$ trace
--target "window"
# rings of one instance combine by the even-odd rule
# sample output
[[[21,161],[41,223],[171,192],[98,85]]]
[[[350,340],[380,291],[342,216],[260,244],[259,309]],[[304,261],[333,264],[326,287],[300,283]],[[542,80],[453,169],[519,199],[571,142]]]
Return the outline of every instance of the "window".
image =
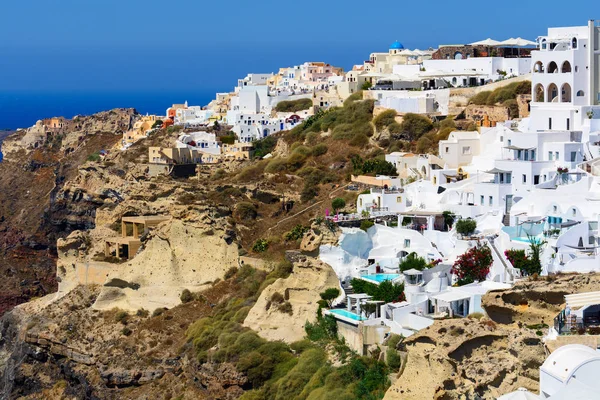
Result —
[[[512,141],[509,139],[507,143],[509,147],[510,146],[511,146]]]
[[[555,152],[555,160],[559,160],[559,152],[557,152],[559,151]]]
[[[397,199],[397,203],[402,203],[402,196],[398,196]]]
[[[363,199],[361,198],[359,198],[359,206],[362,207],[363,205]]]
[[[446,147],[445,150],[446,153],[449,153],[449,147]]]
[[[462,151],[463,155],[467,155],[471,154],[471,150],[470,146],[464,146],[462,149]]]
[[[404,242],[404,248],[410,248],[411,241],[409,240],[411,239],[405,239]]]
[[[566,130],[570,130],[570,120],[568,117],[566,120]]]
[[[584,97],[585,95],[584,91],[583,90],[579,90],[578,92],[577,90],[576,96],[579,97]]]
[[[577,215],[577,211],[574,207],[572,210],[572,215],[575,217]]]
[[[492,206],[493,204],[493,196],[489,196],[489,206]]]
[[[548,153],[548,160],[551,161],[553,160],[553,153],[554,152],[550,151]]]
[[[506,177],[506,182],[507,184],[511,184],[512,179],[512,175],[511,174],[507,174]]]
[[[577,43],[577,38],[573,38],[572,41],[572,47],[573,49],[577,49],[578,41]]]
[[[557,213],[558,208],[555,204],[553,207],[553,213]]]
[[[552,128],[552,119],[550,116],[549,121],[549,128],[547,129],[551,130]]]
[[[573,162],[577,161],[576,160],[576,158],[577,152],[571,152],[571,157],[570,161]]]
[[[524,185],[527,181],[527,177],[524,173],[522,176],[522,183],[524,183]]]
[[[534,184],[536,185],[540,183],[540,177],[539,175],[535,175],[534,178]]]
[[[485,202],[485,198],[482,194],[480,197],[480,205],[482,205],[483,206]]]

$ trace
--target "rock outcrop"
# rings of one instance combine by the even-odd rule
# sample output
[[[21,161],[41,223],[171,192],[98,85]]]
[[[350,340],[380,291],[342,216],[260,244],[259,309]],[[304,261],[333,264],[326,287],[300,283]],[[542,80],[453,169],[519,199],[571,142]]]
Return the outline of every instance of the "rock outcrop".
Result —
[[[531,330],[497,324],[490,320],[484,319],[467,319],[441,320],[405,340],[403,348],[408,354],[406,364],[401,375],[386,394],[385,399],[400,399],[404,400],[419,399],[461,399],[468,398],[495,399],[501,395],[523,387],[535,392],[539,385],[539,367],[545,359],[545,352],[540,338]]]
[[[296,262],[292,273],[287,279],[279,279],[264,290],[244,321],[244,325],[256,331],[262,337],[269,340],[281,340],[290,343],[300,340],[305,336],[304,325],[307,321],[314,322],[317,314],[319,294],[328,288],[339,287],[339,281],[331,267],[313,258],[303,257],[303,261]],[[285,307],[279,307],[286,302],[290,304],[288,313]]]

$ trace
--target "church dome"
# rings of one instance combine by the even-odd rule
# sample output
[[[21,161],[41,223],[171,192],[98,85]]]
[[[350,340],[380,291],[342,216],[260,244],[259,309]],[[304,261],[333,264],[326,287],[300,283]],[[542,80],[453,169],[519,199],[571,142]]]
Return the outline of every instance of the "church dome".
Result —
[[[395,50],[399,50],[404,49],[404,46],[398,41],[396,41],[391,45],[390,49]]]

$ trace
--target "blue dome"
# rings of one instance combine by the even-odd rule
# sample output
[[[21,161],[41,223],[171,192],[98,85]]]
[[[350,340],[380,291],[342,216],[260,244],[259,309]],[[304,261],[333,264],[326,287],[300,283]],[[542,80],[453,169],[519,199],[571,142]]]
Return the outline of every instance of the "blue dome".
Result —
[[[399,41],[395,41],[391,46],[390,49],[395,49],[397,50],[404,49],[404,46]]]

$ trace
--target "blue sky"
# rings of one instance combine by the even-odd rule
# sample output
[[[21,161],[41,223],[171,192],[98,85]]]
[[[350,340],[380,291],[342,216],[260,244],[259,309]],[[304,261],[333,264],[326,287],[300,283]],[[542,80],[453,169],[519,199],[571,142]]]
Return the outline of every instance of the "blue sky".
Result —
[[[230,90],[237,78],[248,72],[273,72],[280,66],[311,60],[323,60],[346,68],[367,58],[371,51],[385,51],[393,40],[400,40],[408,48],[423,48],[451,43],[465,43],[490,37],[501,40],[514,35],[534,39],[550,26],[584,25],[597,7],[591,0],[578,1],[575,8],[553,0],[542,2],[508,0],[501,2],[485,2],[478,0],[417,2],[413,1],[381,0],[374,2],[347,0],[288,2],[265,0],[254,2],[244,0],[211,2],[200,0],[159,1],[151,0],[21,0],[3,3],[0,27],[0,91],[126,91],[198,89]]]

